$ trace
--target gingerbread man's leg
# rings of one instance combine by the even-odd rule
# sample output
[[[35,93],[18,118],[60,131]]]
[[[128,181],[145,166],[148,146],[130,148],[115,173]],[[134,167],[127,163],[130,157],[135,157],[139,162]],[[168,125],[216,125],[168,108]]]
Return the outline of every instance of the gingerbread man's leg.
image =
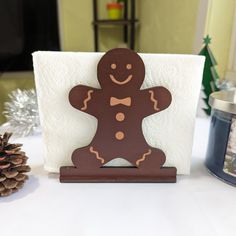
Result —
[[[97,150],[92,146],[88,146],[86,147],[80,148],[75,150],[72,155],[72,161],[74,165],[75,166],[81,170],[93,170],[101,167],[105,161],[104,158],[102,158]]]
[[[137,167],[143,170],[143,171],[148,170],[149,172],[153,170],[154,171],[155,171],[161,168],[165,162],[166,158],[164,153],[162,150],[150,147],[137,159],[135,163]]]

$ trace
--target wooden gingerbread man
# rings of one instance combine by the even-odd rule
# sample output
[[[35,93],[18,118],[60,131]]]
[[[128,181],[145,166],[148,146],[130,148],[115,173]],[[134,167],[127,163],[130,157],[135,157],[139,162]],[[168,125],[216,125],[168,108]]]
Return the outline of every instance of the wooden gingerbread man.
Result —
[[[145,76],[145,67],[143,62],[138,54],[128,49],[122,48],[117,48],[109,51],[102,57],[98,64],[97,70],[97,74],[101,89],[80,85],[76,86],[70,91],[69,100],[73,107],[91,115],[96,117],[98,121],[97,131],[93,139],[89,145],[85,147],[76,149],[72,155],[73,164],[82,171],[95,172],[105,164],[111,160],[119,157],[127,160],[139,169],[140,173],[154,173],[162,168],[165,161],[165,155],[161,150],[149,146],[144,138],[142,130],[142,122],[143,118],[166,109],[170,105],[172,97],[169,91],[163,87],[156,87],[140,90],[142,84]],[[176,172],[175,167],[172,171]]]

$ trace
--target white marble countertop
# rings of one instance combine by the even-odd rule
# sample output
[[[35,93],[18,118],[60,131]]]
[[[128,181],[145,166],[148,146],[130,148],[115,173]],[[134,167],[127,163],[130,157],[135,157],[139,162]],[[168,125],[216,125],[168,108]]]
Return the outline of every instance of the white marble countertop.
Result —
[[[48,174],[43,168],[41,135],[24,138],[20,140],[24,145],[24,149],[30,158],[29,163],[32,168],[29,179],[22,190],[6,198],[0,198],[0,232],[2,236],[55,235],[60,236],[65,235],[94,236],[119,236],[123,235],[136,236],[154,236],[158,235],[175,236],[235,235],[236,203],[236,188],[226,184],[209,174],[204,165],[205,154],[208,136],[209,120],[197,118],[190,176],[178,176],[176,184],[60,184],[57,175]]]

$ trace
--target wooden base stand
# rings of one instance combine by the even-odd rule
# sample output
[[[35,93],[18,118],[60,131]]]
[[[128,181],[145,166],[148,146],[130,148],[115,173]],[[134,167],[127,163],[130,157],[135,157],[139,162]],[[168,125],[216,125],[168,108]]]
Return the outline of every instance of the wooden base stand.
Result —
[[[150,171],[148,172],[138,168],[126,167],[105,167],[97,169],[96,171],[92,170],[80,170],[79,168],[67,166],[68,167],[60,167],[60,182],[63,183],[112,183],[116,182],[125,183],[176,183],[176,173],[177,171],[175,167],[164,167],[156,171]]]

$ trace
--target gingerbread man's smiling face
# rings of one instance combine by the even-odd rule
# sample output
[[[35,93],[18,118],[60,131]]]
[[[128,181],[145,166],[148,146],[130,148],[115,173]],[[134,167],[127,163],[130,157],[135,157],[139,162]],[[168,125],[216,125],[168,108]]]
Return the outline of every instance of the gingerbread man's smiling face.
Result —
[[[144,64],[141,58],[137,54],[130,50],[125,48],[117,48],[109,51],[103,56],[99,62],[97,70],[98,79],[102,88],[108,88],[112,87],[121,88],[127,87],[139,89],[143,82],[145,74],[145,69]]]

